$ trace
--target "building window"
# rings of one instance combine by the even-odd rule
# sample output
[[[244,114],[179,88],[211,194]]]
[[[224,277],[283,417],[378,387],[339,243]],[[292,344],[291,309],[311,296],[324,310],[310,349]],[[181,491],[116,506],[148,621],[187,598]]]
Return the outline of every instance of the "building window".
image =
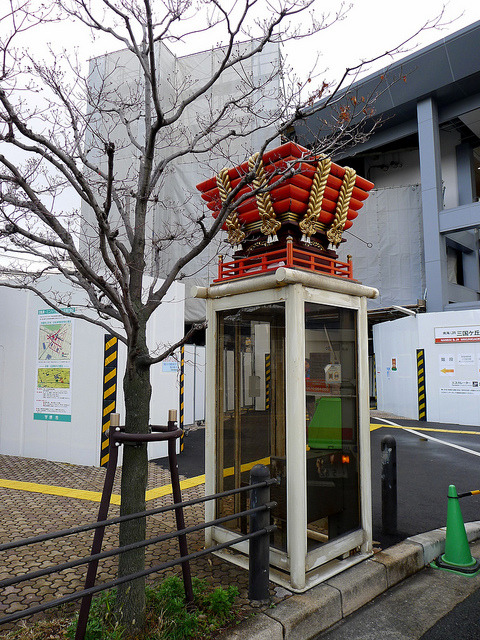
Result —
[[[447,261],[448,281],[455,284],[464,285],[463,260],[463,253],[459,250],[449,246],[447,246]]]

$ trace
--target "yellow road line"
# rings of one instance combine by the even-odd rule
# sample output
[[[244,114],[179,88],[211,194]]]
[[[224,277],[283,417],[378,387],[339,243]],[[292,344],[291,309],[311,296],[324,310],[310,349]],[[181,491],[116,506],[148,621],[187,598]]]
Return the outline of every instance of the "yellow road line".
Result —
[[[479,431],[456,430],[450,429],[432,428],[418,427],[415,428],[419,431],[444,433],[457,434],[476,435],[480,435]],[[371,423],[370,427],[370,431],[373,431],[379,428],[407,429],[407,426],[385,424]]]
[[[147,490],[146,495],[146,501],[153,500],[153,499],[172,494],[172,485],[168,484],[151,490]],[[205,483],[205,475],[198,476],[180,481],[180,487],[182,490],[195,487],[201,485]]]
[[[147,501],[168,495],[172,493],[172,485],[168,484],[151,490],[147,490],[146,495],[146,499]],[[198,476],[180,481],[180,486],[181,490],[195,487],[205,483],[205,475]],[[270,458],[264,458],[259,460],[241,465],[241,473],[251,470],[256,464],[270,464]],[[234,475],[234,467],[224,468],[224,477],[228,477]]]
[[[265,458],[261,459],[248,463],[242,464],[240,469],[242,474],[243,473],[251,470],[254,466],[258,464],[269,465],[270,463],[270,457]],[[235,472],[233,466],[228,468],[224,468],[223,476],[226,477],[233,476]]]

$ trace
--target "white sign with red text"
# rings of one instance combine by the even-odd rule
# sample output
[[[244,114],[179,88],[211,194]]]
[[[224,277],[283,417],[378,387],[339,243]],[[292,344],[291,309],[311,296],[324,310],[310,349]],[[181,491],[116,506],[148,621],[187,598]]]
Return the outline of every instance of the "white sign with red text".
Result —
[[[435,343],[437,344],[452,343],[463,343],[480,342],[480,325],[471,325],[473,326],[453,327],[437,327],[434,329]]]

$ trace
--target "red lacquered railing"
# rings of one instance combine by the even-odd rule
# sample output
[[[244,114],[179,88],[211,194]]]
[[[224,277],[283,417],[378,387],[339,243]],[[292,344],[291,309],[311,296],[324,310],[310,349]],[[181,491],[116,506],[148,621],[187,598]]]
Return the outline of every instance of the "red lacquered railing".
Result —
[[[352,262],[349,260],[345,263],[326,256],[317,255],[305,250],[295,248],[292,241],[288,239],[286,247],[260,255],[243,258],[224,263],[221,255],[219,259],[218,276],[213,282],[221,282],[273,272],[280,267],[299,269],[353,280]]]

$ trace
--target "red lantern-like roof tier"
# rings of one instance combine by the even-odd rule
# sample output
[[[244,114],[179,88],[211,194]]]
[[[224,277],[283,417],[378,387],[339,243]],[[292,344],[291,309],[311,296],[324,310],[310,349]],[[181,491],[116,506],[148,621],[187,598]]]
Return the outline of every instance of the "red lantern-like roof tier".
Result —
[[[263,260],[261,270],[269,269],[279,262],[286,264],[281,257],[288,246],[288,264],[325,272],[351,278],[351,264],[335,263],[337,256],[334,250],[343,240],[342,233],[351,227],[374,185],[369,181],[357,175],[353,169],[341,167],[324,156],[318,156],[292,141],[265,153],[260,161],[257,153],[241,165],[223,170],[216,176],[196,185],[213,216],[217,218],[225,201],[231,193],[234,206],[221,227],[228,231],[228,242],[239,248],[235,256],[236,262],[222,265],[219,280],[256,274],[258,258]],[[265,267],[266,256],[273,265]],[[333,262],[339,266],[330,271]]]
[[[290,142],[265,153],[263,157],[263,164],[270,189],[270,195],[274,212],[280,221],[286,214],[292,214],[299,221],[307,211],[312,185],[319,158],[312,156],[310,151],[294,143]],[[318,222],[327,226],[333,222],[341,187],[346,169],[332,162],[325,189]],[[347,218],[344,228],[349,229],[368,196],[368,192],[374,187],[373,183],[357,175],[349,203]],[[197,185],[213,216],[217,217],[223,206],[216,176]],[[253,195],[241,203],[236,210],[240,223],[244,225],[250,225],[261,220],[256,199]],[[228,170],[231,188],[235,188],[250,170],[247,162]],[[236,195],[237,200],[254,189],[253,184],[247,184]],[[283,174],[290,169],[296,172],[290,178],[284,179]],[[225,223],[222,228],[228,229]],[[279,186],[272,186],[277,182]]]

